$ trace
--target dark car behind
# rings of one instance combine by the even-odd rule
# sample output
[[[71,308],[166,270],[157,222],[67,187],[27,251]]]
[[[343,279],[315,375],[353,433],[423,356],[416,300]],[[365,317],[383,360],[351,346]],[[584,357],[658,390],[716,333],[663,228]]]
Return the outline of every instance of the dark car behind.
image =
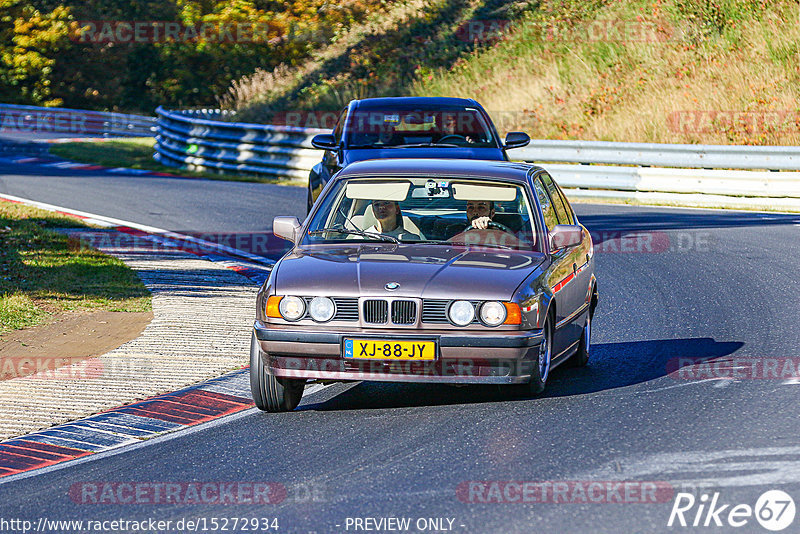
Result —
[[[341,111],[332,134],[319,134],[311,143],[317,148],[325,150],[322,160],[314,166],[310,174],[307,199],[309,211],[324,187],[335,173],[353,162],[372,159],[405,158],[470,159],[508,161],[507,149],[525,146],[531,139],[523,132],[512,132],[502,141],[489,115],[479,103],[472,99],[441,97],[396,97],[353,100]]]

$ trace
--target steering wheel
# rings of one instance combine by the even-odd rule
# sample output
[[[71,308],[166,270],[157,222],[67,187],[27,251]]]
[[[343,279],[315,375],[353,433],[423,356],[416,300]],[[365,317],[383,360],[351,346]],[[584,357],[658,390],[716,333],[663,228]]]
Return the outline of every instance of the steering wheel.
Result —
[[[451,140],[449,141],[457,141],[467,143],[468,141],[465,136],[460,135],[456,134],[449,134],[444,136],[437,141],[437,144],[440,144],[444,142],[449,139]]]
[[[489,221],[488,228],[493,228],[513,235],[515,233],[511,229],[504,225],[493,221]],[[478,228],[473,227],[471,223],[466,226],[462,232],[470,231],[483,230]]]

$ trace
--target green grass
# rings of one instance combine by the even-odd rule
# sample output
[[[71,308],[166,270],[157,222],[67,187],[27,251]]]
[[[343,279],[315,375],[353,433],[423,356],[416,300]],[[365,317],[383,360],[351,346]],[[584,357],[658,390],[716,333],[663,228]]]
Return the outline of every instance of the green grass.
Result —
[[[349,98],[380,96],[456,96],[476,98],[493,115],[500,131],[522,130],[539,139],[573,139],[664,143],[766,145],[800,145],[800,24],[800,3],[794,0],[526,0],[511,3],[498,0],[417,0],[413,12],[384,18],[384,25],[365,25],[302,66],[287,66],[273,75],[245,76],[222,99],[241,121],[270,122],[276,110],[338,111]],[[510,20],[507,30],[487,40],[471,42],[458,32],[473,20]],[[750,114],[733,120],[708,119],[708,112],[719,111]],[[700,124],[673,121],[676,116],[705,118]],[[776,120],[775,110],[784,114]]]
[[[207,171],[194,171],[164,166],[153,159],[155,139],[151,138],[132,138],[106,141],[71,142],[67,143],[53,144],[50,149],[50,154],[73,161],[111,167],[120,167],[170,173],[187,177],[201,178],[219,180],[282,184],[283,185],[306,185],[306,180],[293,180],[264,177],[256,175],[238,174],[223,174]]]
[[[0,334],[12,330],[36,325],[45,322],[54,314],[62,311],[87,309],[128,312],[142,312],[151,310],[151,296],[136,274],[121,261],[90,248],[53,230],[53,228],[86,227],[74,219],[31,207],[0,200]]]
[[[0,296],[0,333],[10,330],[20,329],[37,324],[45,320],[50,315],[40,308],[26,295],[22,293],[17,293],[13,294]]]

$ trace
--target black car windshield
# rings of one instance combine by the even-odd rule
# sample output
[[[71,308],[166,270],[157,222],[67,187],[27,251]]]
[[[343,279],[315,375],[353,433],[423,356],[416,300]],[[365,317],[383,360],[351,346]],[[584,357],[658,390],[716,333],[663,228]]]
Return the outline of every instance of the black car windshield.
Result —
[[[314,215],[304,238],[303,244],[370,242],[414,243],[421,245],[453,245],[487,247],[498,249],[540,251],[536,237],[532,206],[522,185],[474,178],[408,177],[382,177],[340,180],[328,191]]]
[[[427,109],[416,106],[374,109],[360,109],[350,113],[347,119],[345,141],[347,148],[384,148],[421,147],[431,146],[447,148],[452,147],[499,148],[485,115],[478,108],[459,106],[443,106]]]

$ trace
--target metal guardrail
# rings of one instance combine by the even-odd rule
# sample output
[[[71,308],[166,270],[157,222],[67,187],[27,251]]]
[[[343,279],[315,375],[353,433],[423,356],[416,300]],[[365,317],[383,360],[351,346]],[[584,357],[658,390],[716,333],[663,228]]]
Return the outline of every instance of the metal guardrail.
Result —
[[[800,170],[800,146],[746,146],[634,143],[580,141],[534,140],[526,147],[509,151],[513,158],[525,161],[548,162],[565,162],[587,164],[632,165],[684,168],[731,169]]]
[[[800,172],[737,171],[696,169],[682,169],[647,167],[625,167],[549,164],[545,166],[562,187],[597,190],[602,189],[621,191],[656,192],[670,193],[720,195],[772,198],[783,197],[800,198]]]
[[[800,211],[800,172],[743,171],[644,167],[621,167],[589,165],[546,164],[546,168],[563,188],[569,197],[632,201],[654,204],[671,204],[687,206],[704,206],[752,209]]]
[[[328,131],[292,127],[218,121],[226,112],[214,110],[169,111],[160,106],[156,111],[158,116],[155,159],[166,165],[187,167],[194,169],[213,169],[225,171],[262,174],[275,177],[298,178],[307,178],[310,169],[320,158],[321,152],[313,148],[310,141],[313,136]]]
[[[773,171],[800,171],[800,147],[756,146],[685,145],[535,140],[527,147],[508,151],[513,160],[543,163],[561,185],[574,195],[627,199],[639,195],[661,195],[678,203],[680,199],[708,197],[716,205],[800,208],[800,172],[768,172]],[[168,111],[160,107],[155,111],[158,115],[158,131],[155,158],[167,165],[204,169],[264,174],[269,176],[306,178],[311,167],[320,160],[321,152],[310,148],[310,139],[318,133],[330,133],[324,130],[218,121],[224,112],[216,110]],[[766,169],[761,171],[721,169]],[[573,165],[549,162],[569,162]]]
[[[40,133],[40,132],[69,134],[76,137],[85,136],[154,136],[156,129],[156,118],[146,116],[65,108],[55,108],[8,104],[0,104],[0,132]]]

